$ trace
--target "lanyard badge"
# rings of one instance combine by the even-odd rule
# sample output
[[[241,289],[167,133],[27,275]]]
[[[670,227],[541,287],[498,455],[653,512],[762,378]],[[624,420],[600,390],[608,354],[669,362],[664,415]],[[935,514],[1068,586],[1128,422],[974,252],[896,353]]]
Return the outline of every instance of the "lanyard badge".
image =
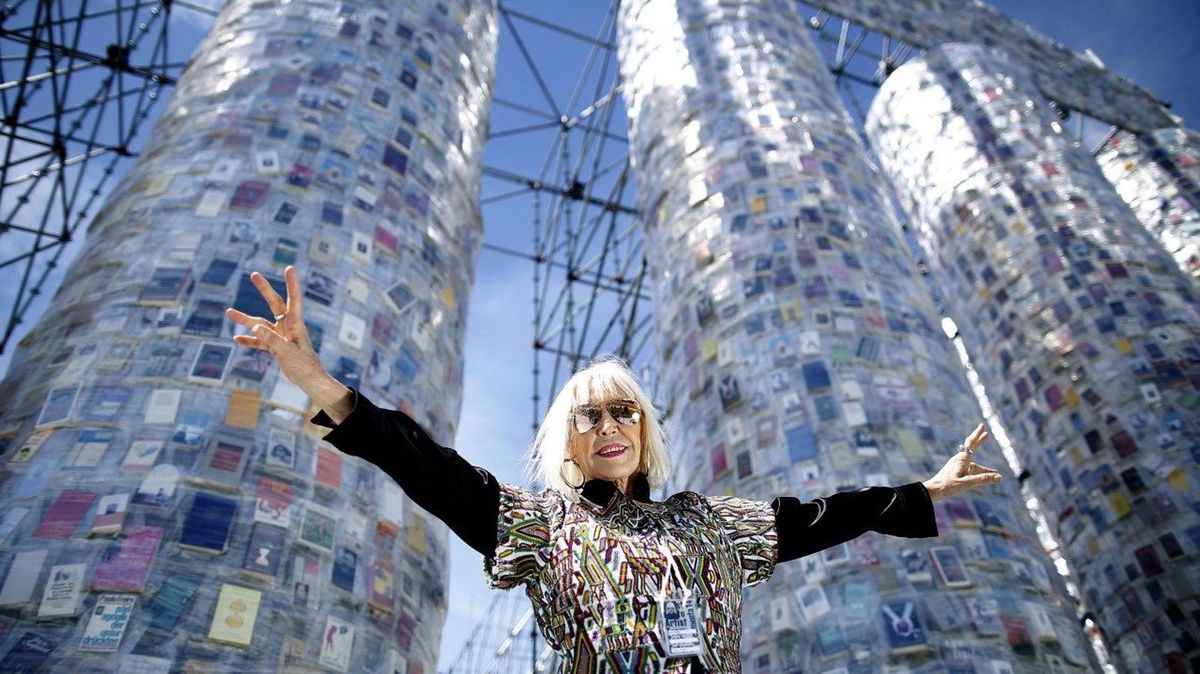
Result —
[[[677,595],[668,597],[668,586],[672,577],[677,571],[673,556],[667,546],[660,544],[660,549],[664,556],[667,566],[659,589],[658,600],[660,611],[662,645],[668,657],[683,657],[703,654],[705,649],[705,639],[702,629],[698,603],[687,584],[680,581],[682,596]]]

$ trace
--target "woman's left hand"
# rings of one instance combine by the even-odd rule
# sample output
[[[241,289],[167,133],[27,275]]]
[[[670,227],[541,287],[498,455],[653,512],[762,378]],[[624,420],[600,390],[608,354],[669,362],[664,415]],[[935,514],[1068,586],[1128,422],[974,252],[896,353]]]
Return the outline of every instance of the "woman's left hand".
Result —
[[[1002,478],[1001,474],[994,469],[973,463],[973,452],[990,436],[981,422],[964,442],[959,450],[943,467],[936,475],[923,482],[933,501],[944,499],[983,485],[999,482]]]

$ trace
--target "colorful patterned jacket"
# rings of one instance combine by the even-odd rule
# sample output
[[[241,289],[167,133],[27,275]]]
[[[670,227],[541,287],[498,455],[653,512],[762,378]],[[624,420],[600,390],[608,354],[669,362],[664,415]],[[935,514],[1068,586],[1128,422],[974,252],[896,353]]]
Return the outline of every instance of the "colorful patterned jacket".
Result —
[[[333,429],[324,439],[348,454],[362,457],[386,471],[415,502],[443,521],[465,542],[483,555],[489,585],[503,589],[524,585],[544,637],[564,658],[563,672],[594,674],[624,672],[686,674],[740,672],[741,601],[743,588],[769,579],[776,565],[845,542],[870,530],[906,538],[938,535],[929,494],[919,482],[897,487],[871,487],[807,501],[785,496],[769,502],[682,492],[654,503],[644,476],[638,476],[629,495],[619,492],[611,482],[591,480],[584,485],[578,503],[550,489],[539,493],[498,482],[489,472],[476,468],[451,449],[438,445],[415,421],[401,412],[381,409],[356,390],[353,412],[337,427],[323,411],[311,421]],[[675,657],[668,655],[663,607],[678,608],[680,599],[693,601],[703,634],[700,654]]]

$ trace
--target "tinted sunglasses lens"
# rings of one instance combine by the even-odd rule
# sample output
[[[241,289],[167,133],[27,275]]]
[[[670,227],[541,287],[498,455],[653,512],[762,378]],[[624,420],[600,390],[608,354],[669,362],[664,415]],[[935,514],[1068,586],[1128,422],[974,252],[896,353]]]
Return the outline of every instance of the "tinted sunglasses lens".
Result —
[[[586,433],[598,424],[601,418],[601,410],[597,407],[585,407],[576,409],[573,416],[575,427],[578,433]]]
[[[613,403],[608,406],[609,413],[617,422],[627,426],[632,426],[637,424],[640,420],[640,411],[637,406],[627,403]]]

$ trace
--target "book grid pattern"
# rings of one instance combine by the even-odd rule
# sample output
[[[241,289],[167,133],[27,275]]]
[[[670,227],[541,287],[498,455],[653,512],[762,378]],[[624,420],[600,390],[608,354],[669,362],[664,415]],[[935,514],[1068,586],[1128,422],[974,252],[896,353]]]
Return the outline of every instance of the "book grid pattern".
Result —
[[[1140,136],[1121,131],[1109,140],[1097,158],[1105,175],[1144,225],[1153,233],[1184,271],[1194,279],[1200,280],[1200,132],[1181,128],[1164,128]]]
[[[442,444],[452,444],[460,404],[466,301],[481,236],[478,193],[497,36],[494,3],[465,0],[270,3],[229,0],[190,63],[142,156],[91,223],[88,241],[43,319],[20,345],[3,384],[0,411],[0,671],[340,671],[433,674],[446,610],[447,532],[379,470],[320,441],[326,431],[307,422],[317,410],[264,353],[237,346],[224,308],[270,317],[248,274],[260,270],[283,295],[282,269],[292,263],[300,273],[309,332],[326,369],[379,404],[408,411]]]
[[[885,195],[886,182],[871,166],[797,8],[784,1],[644,0],[621,4],[618,47],[629,110],[631,149],[655,285],[656,312],[662,387],[676,467],[672,488],[764,499],[783,494],[811,498],[862,485],[903,484],[935,473],[982,416]],[[744,612],[743,661],[746,671],[979,671],[1002,672],[1086,671],[1093,663],[1062,583],[1051,567],[1010,476],[1004,483],[935,506],[942,537],[929,540],[886,539],[874,534],[780,567],[771,582],[750,592]],[[985,462],[1002,467],[998,450]]]
[[[1182,671],[1200,664],[1200,606],[1196,599],[1200,545],[1200,341],[1200,306],[1194,285],[1117,194],[1094,159],[1072,141],[1030,83],[1030,74],[1003,52],[970,45],[948,45],[898,69],[883,86],[868,116],[868,133],[895,182],[929,260],[931,277],[942,292],[982,381],[1013,440],[1015,450],[1082,593],[1086,609],[1094,616],[1124,672]]]

